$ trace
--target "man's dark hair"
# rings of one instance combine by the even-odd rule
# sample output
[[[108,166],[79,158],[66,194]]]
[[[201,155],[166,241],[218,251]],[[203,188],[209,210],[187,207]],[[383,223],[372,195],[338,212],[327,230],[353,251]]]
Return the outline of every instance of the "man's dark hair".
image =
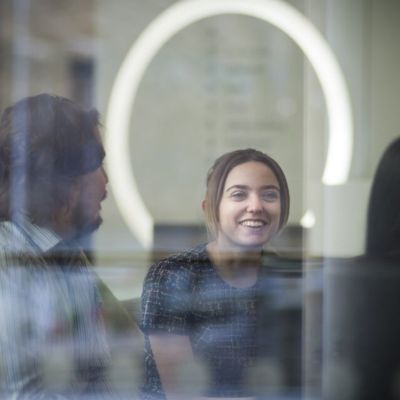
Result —
[[[400,255],[400,212],[399,208],[400,202],[400,138],[398,138],[390,144],[384,153],[380,161],[373,181],[369,203],[367,222],[366,253],[369,255],[379,256]]]
[[[21,214],[27,214],[32,222],[39,225],[51,224],[57,214],[68,201],[70,189],[76,178],[97,169],[101,164],[104,157],[104,153],[99,134],[99,118],[96,110],[87,111],[72,101],[62,97],[46,94],[24,98],[5,110],[0,121],[0,220],[10,220]]]

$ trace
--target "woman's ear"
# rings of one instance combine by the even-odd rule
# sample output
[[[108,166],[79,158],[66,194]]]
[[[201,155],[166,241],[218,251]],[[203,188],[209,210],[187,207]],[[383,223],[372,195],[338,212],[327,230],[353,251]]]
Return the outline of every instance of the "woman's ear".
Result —
[[[203,199],[201,203],[201,207],[204,213],[206,210],[207,201],[205,199],[204,200]]]

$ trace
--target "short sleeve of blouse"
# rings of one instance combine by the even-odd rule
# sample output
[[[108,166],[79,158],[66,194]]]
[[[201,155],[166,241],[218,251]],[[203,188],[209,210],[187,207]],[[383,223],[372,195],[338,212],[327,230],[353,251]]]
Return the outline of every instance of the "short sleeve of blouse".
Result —
[[[165,260],[152,266],[147,275],[144,283],[142,297],[142,322],[141,326],[144,333],[158,332],[162,332],[183,335],[187,335],[189,327],[192,298],[191,279],[191,272],[183,265],[174,260]]]

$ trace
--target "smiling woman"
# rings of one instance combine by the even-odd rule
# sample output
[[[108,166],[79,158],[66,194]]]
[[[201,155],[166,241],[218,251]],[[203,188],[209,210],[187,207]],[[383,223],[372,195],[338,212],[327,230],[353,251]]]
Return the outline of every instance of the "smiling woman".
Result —
[[[208,175],[206,198],[203,203],[203,208],[205,212],[209,231],[219,243],[220,250],[223,246],[224,227],[227,222],[225,216],[233,208],[239,213],[236,218],[241,218],[242,225],[245,220],[261,219],[263,223],[263,231],[266,235],[259,243],[255,243],[256,247],[263,247],[280,228],[287,222],[289,211],[289,192],[285,176],[279,165],[272,158],[261,152],[251,149],[229,152],[217,159]]]
[[[280,208],[279,185],[275,176],[269,167],[259,162],[247,162],[237,166],[231,170],[227,178],[219,207],[219,227],[217,239],[218,249],[226,251],[253,251],[263,246],[279,230]]]
[[[273,332],[271,321],[266,322],[265,315],[271,317],[270,302],[264,301],[272,281],[267,279],[267,267],[263,262],[263,248],[286,223],[289,211],[289,193],[286,179],[280,167],[272,158],[257,150],[247,149],[227,153],[216,160],[207,177],[207,192],[202,204],[212,239],[208,244],[168,258],[152,266],[144,283],[142,302],[143,319],[142,326],[146,340],[146,383],[143,395],[147,399],[170,398],[176,395],[230,398],[245,398],[254,394],[254,387],[251,383],[251,372],[262,358],[277,359],[271,339]],[[205,372],[203,380],[195,382],[182,381],[182,365],[193,365]]]

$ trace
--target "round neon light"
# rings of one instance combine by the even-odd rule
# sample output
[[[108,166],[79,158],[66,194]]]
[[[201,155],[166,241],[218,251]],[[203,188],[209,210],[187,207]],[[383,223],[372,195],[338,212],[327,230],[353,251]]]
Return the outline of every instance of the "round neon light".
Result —
[[[207,17],[224,14],[237,14],[255,17],[275,26],[287,34],[300,47],[314,69],[322,88],[327,107],[329,128],[329,139],[327,157],[322,181],[328,185],[343,184],[347,180],[352,156],[353,134],[353,126],[351,106],[347,87],[341,70],[331,49],[317,29],[297,10],[285,2],[276,0],[186,0],[174,4],[150,23],[129,50],[117,74],[110,96],[106,121],[106,147],[109,169],[110,183],[116,199],[117,205],[129,228],[145,248],[152,247],[154,222],[141,196],[130,163],[129,144],[129,130],[130,116],[140,82],[150,62],[163,45],[174,35],[189,25]]]

